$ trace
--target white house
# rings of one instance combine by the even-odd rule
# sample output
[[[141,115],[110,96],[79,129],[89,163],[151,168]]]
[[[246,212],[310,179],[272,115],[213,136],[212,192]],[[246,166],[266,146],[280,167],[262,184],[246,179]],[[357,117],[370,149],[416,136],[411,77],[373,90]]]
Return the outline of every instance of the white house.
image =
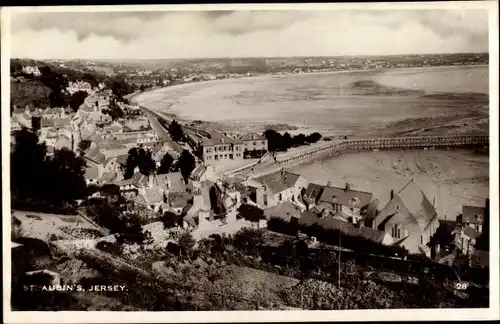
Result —
[[[283,202],[288,201],[295,203],[301,200],[301,191],[306,188],[308,184],[308,181],[300,175],[281,170],[281,171],[259,177],[252,180],[261,185],[256,188],[256,202],[259,207],[264,208],[276,205]]]

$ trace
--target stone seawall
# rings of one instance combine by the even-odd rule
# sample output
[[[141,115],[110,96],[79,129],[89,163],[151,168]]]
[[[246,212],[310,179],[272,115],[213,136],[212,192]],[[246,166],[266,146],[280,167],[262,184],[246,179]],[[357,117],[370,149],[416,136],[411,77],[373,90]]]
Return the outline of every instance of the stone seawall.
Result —
[[[409,137],[389,138],[359,139],[345,140],[317,150],[298,155],[284,160],[279,161],[269,166],[268,170],[264,170],[257,175],[260,176],[274,172],[278,169],[284,168],[288,168],[322,159],[339,155],[348,152],[372,150],[381,150],[396,149],[400,150],[411,149],[428,149],[469,148],[484,147],[489,145],[489,136],[428,136],[426,137]],[[237,175],[246,176],[252,172],[251,168],[245,168],[238,171]]]

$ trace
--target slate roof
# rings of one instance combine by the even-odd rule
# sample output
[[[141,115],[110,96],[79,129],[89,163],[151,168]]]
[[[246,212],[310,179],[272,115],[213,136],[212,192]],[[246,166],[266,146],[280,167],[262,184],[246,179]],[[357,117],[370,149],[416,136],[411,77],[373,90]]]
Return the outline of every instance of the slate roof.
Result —
[[[171,192],[185,192],[188,187],[185,183],[183,178],[180,172],[174,172],[166,174],[170,185],[169,190]]]
[[[242,141],[259,141],[266,140],[266,139],[263,135],[253,132],[254,133],[249,133],[242,135],[239,139]]]
[[[334,187],[326,186],[323,190],[318,201],[319,202],[334,203],[350,207],[358,208],[362,208],[368,205],[372,199],[372,195],[371,193],[354,190],[350,189],[346,190],[343,188]]]
[[[99,175],[98,168],[95,166],[89,166],[87,167],[86,167],[84,176],[86,180],[87,179],[97,179]]]
[[[485,207],[467,206],[464,205],[462,208],[462,221],[463,223],[467,223],[483,225],[484,223],[485,211]]]
[[[209,138],[203,138],[201,141],[201,145],[204,146],[220,145],[225,144],[242,144],[242,141],[238,139],[232,139],[225,135],[219,132],[213,131],[214,132],[210,132],[211,137]]]
[[[353,224],[326,216],[327,217],[320,218],[318,215],[311,211],[305,210],[301,215],[299,220],[299,224],[309,226],[316,224],[326,229],[332,229],[341,231],[345,235],[360,237],[378,243],[382,243],[386,234],[385,232],[366,227],[357,228]]]
[[[101,178],[102,183],[103,182],[107,182],[108,183],[113,181],[117,176],[118,175],[114,172],[104,172]]]
[[[407,185],[400,190],[397,194],[400,198],[411,215],[415,220],[421,229],[424,230],[433,219],[437,216],[437,212],[423,192],[418,186],[414,180],[412,179]]]
[[[313,183],[310,183],[306,189],[304,195],[305,196],[312,198],[316,202],[319,198],[323,191],[325,187],[325,186]]]
[[[131,184],[137,187],[143,187],[147,185],[148,183],[148,177],[139,172],[136,172],[131,178]]]
[[[300,175],[292,173],[279,171],[274,173],[267,175],[262,176],[254,179],[253,180],[266,186],[269,191],[276,194],[293,187],[299,179]]]
[[[473,239],[476,239],[477,235],[477,234],[476,230],[468,226],[466,226],[463,231],[464,235],[465,235]]]
[[[128,154],[122,154],[124,155],[120,155],[116,157],[117,162],[121,165],[123,165],[127,162],[128,156]]]
[[[285,203],[278,204],[274,206],[264,209],[264,215],[267,220],[272,219],[270,218],[276,217],[286,221],[290,221],[293,217],[299,219],[301,216],[301,212],[300,208],[294,205],[290,202],[283,202]]]
[[[178,208],[186,206],[188,200],[192,199],[192,194],[185,192],[176,192],[172,193],[168,193],[167,201],[169,206],[174,208]]]
[[[146,189],[144,197],[148,205],[157,204],[162,202],[163,200],[163,194],[159,188],[153,188],[151,189]]]
[[[98,147],[94,147],[96,148],[89,149],[86,153],[85,151],[85,158],[97,164],[103,164],[106,158],[104,154],[101,153]]]

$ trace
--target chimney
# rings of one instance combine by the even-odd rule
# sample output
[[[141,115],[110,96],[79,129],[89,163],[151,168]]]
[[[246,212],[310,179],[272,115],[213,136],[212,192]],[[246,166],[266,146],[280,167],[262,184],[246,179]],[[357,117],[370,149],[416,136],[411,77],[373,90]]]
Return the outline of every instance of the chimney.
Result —
[[[351,187],[350,189],[350,184],[349,183],[345,183],[345,190],[344,188],[345,192],[346,192],[350,191]]]

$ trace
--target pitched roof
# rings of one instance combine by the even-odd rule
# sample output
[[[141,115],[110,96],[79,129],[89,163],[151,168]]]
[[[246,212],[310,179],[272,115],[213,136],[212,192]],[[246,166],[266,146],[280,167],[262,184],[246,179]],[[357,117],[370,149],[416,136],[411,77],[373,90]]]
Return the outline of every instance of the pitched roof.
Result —
[[[101,153],[99,148],[97,146],[86,151],[84,157],[89,160],[92,161],[97,164],[103,164],[106,158],[105,155]]]
[[[462,208],[462,222],[465,223],[480,224],[480,225],[484,224],[485,211],[485,207],[467,206],[464,205]]]
[[[87,166],[85,170],[85,174],[84,175],[85,179],[97,179],[99,176],[99,172],[97,167],[95,166]]]
[[[290,202],[283,202],[285,203],[278,204],[274,206],[264,209],[264,215],[268,220],[274,217],[282,219],[286,221],[290,221],[293,217],[299,219],[301,216],[301,209]]]
[[[463,231],[464,235],[466,235],[471,238],[474,239],[477,237],[477,233],[476,230],[468,226],[466,226]]]
[[[172,192],[185,192],[188,187],[185,183],[181,173],[179,172],[173,172],[167,174],[167,178],[169,182],[169,191]]]
[[[160,203],[163,201],[163,195],[162,191],[158,188],[153,188],[151,189],[146,189],[144,197],[148,205]]]
[[[418,186],[414,180],[412,179],[407,185],[400,190],[397,194],[406,207],[409,212],[413,217],[421,229],[424,230],[433,219],[437,216],[437,212],[423,192]]]
[[[131,178],[131,184],[137,187],[146,186],[148,182],[148,177],[139,172],[135,172]]]
[[[242,141],[257,141],[266,140],[266,139],[263,135],[253,132],[254,133],[249,133],[242,135],[239,139]]]
[[[304,195],[313,199],[316,201],[318,200],[323,191],[325,187],[325,186],[313,183],[310,183],[306,189]]]
[[[121,165],[123,165],[127,162],[128,156],[128,154],[122,154],[124,155],[120,155],[116,157],[117,162]]]
[[[157,187],[167,187],[168,182],[166,174],[159,174],[161,175],[156,175],[154,178],[154,186]]]
[[[334,187],[326,186],[323,190],[318,201],[319,202],[334,203],[351,207],[360,208],[367,206],[370,202],[372,198],[372,194],[371,193],[354,190],[350,189],[346,190],[343,188]]]
[[[113,181],[117,176],[118,175],[114,172],[104,172],[101,177],[101,181],[104,182],[108,182],[108,183]]]
[[[203,138],[201,141],[201,145],[206,146],[216,145],[227,144],[234,144],[241,143],[241,141],[237,139],[232,139],[229,137],[221,133],[216,131],[212,131],[211,133],[210,131],[210,138]]]
[[[183,207],[187,204],[188,200],[192,199],[192,194],[185,192],[172,192],[174,193],[169,193],[167,197],[167,201],[170,207],[176,208]]]
[[[253,180],[264,185],[273,193],[279,193],[294,186],[299,179],[300,175],[292,173],[279,171],[274,173],[267,175],[262,176],[254,179]]]
[[[382,243],[386,234],[385,232],[366,227],[357,228],[353,224],[340,220],[331,217],[327,217],[320,218],[319,215],[311,211],[305,210],[302,214],[299,220],[299,224],[310,226],[316,224],[326,229],[332,229],[341,231],[345,235],[360,237],[378,243]]]

